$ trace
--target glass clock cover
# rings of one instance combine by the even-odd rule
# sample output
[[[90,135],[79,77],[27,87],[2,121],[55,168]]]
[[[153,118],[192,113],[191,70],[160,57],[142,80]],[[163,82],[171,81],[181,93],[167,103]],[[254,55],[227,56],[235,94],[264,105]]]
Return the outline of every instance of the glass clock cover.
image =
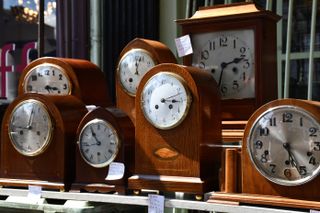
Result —
[[[278,184],[288,186],[300,185],[311,180],[319,174],[320,168],[320,124],[313,116],[301,107],[286,105],[282,105],[270,109],[266,111],[257,118],[250,131],[247,146],[250,158],[258,171],[265,177],[271,181]]]

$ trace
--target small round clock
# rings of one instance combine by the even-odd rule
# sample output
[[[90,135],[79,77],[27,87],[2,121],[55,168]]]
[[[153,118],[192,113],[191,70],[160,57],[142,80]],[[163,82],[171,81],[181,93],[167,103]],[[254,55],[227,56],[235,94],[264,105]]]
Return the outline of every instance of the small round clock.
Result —
[[[22,154],[28,156],[34,156],[43,153],[48,146],[51,141],[53,132],[53,122],[47,109],[45,105],[41,102],[34,99],[29,99],[19,103],[13,110],[10,116],[9,127],[8,133],[12,143],[16,150]]]
[[[29,93],[36,93],[40,94],[58,96],[72,95],[79,98],[87,105],[111,106],[111,100],[108,91],[105,76],[99,67],[89,61],[81,59],[62,58],[54,57],[42,57],[31,62],[23,71],[19,80],[18,89],[18,95]]]
[[[135,124],[135,101],[136,91],[139,85],[142,78],[150,69],[156,65],[163,63],[177,63],[176,58],[168,47],[162,43],[158,41],[148,39],[136,38],[126,45],[120,54],[116,72],[116,103],[117,107],[126,112]]]
[[[79,143],[79,148],[82,158],[90,165],[98,168],[105,167],[113,161],[117,155],[120,145],[120,141],[117,132],[113,126],[109,122],[102,119],[93,119],[84,126],[80,133],[79,138],[78,145]]]
[[[187,115],[191,102],[192,98],[187,86],[184,80],[179,76],[173,73],[163,71],[158,73],[150,78],[143,88],[141,96],[141,103],[142,111],[149,122],[156,127],[160,129],[169,129],[173,128],[181,123]]]

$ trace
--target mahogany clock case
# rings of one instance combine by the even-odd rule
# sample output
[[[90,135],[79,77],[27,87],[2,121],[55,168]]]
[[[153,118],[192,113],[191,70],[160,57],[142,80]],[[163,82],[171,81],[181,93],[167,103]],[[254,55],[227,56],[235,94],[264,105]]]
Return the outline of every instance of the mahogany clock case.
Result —
[[[86,114],[81,121],[78,127],[77,132],[77,136],[78,140],[81,129],[90,121],[94,119],[101,119],[106,121],[110,123],[115,129],[119,137],[120,141],[120,145],[119,150],[114,162],[121,162],[125,164],[125,174],[123,178],[119,180],[105,180],[108,173],[109,166],[98,168],[93,167],[86,162],[81,156],[79,146],[76,147],[76,171],[75,180],[72,185],[72,189],[76,190],[80,189],[88,191],[93,191],[108,192],[115,191],[121,194],[125,194],[125,189],[127,185],[127,177],[133,172],[134,160],[134,126],[131,121],[129,117],[121,110],[117,108],[111,107],[106,108],[98,107],[91,111]]]
[[[222,6],[204,7],[197,11],[194,16],[188,19],[177,20],[177,22],[182,28],[182,35],[190,34],[192,41],[192,36],[195,34],[233,30],[238,30],[253,29],[254,33],[254,39],[255,53],[254,57],[255,75],[255,98],[235,99],[222,100],[222,120],[247,120],[255,110],[265,103],[266,103],[277,98],[276,46],[276,22],[281,18],[270,11],[268,11],[258,8],[252,3],[235,3]],[[193,54],[183,57],[183,63],[186,65],[191,65]]]
[[[1,140],[0,185],[4,186],[21,187],[26,187],[33,184],[49,189],[56,189],[64,191],[69,189],[70,185],[74,178],[75,166],[75,134],[79,123],[82,118],[87,112],[87,110],[84,103],[76,97],[72,96],[48,96],[31,93],[27,93],[19,96],[9,105],[4,115],[1,132]],[[19,153],[13,146],[10,140],[8,129],[10,117],[16,105],[26,100],[33,99],[43,103],[48,111],[53,122],[53,127],[52,138],[48,146],[43,153],[35,156],[26,156]]]
[[[121,52],[119,56],[119,60],[117,64],[119,65],[121,58],[128,52],[133,49],[140,49],[145,50],[149,53],[151,57],[155,62],[156,64],[167,63],[178,63],[174,55],[168,47],[164,44],[158,41],[148,39],[140,38],[135,38],[126,45]],[[121,109],[126,113],[127,113],[135,125],[135,96],[130,95],[124,90],[122,85],[121,85],[118,73],[119,73],[119,67],[117,67],[116,73],[116,103],[117,107]]]
[[[318,188],[320,184],[320,178],[316,177],[309,182],[296,186],[285,186],[273,183],[261,175],[252,163],[249,155],[247,149],[247,138],[249,137],[249,133],[250,129],[246,128],[244,133],[242,157],[242,193],[250,194],[269,195],[280,196],[290,198],[307,200],[320,201],[320,196]],[[248,122],[247,126],[252,126],[252,124],[257,118],[260,114],[268,109],[279,105],[280,102],[283,105],[297,106],[305,110],[314,116],[317,120],[317,122],[320,122],[320,104],[319,102],[303,100],[291,99],[284,99],[282,100],[276,100],[266,104],[257,110],[252,116]]]
[[[136,100],[135,157],[135,176],[129,177],[129,189],[153,189],[163,191],[178,191],[190,193],[199,194],[218,188],[218,171],[220,167],[221,153],[220,149],[211,145],[221,143],[220,96],[216,86],[216,82],[211,75],[197,68],[167,63],[163,63],[152,68],[143,78],[138,88]],[[192,100],[188,113],[182,122],[174,128],[165,130],[154,127],[144,116],[140,106],[141,94],[144,86],[150,78],[161,71],[173,73],[181,77],[186,83],[191,94]]]
[[[106,78],[104,74],[101,69],[94,64],[89,61],[82,59],[63,58],[53,57],[43,57],[37,59],[33,61],[25,68],[21,74],[19,81],[18,90],[18,95],[24,94],[24,86],[26,77],[30,71],[34,69],[38,66],[44,64],[52,65],[56,65],[60,67],[65,71],[67,76],[71,82],[71,94],[81,99],[86,105],[109,106],[111,105],[111,101],[109,92],[107,87]]]

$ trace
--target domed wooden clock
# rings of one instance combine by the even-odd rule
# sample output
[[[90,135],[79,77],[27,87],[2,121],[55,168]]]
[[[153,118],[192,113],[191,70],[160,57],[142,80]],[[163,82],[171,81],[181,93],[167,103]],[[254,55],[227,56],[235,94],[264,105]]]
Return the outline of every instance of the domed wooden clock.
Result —
[[[182,28],[182,35],[190,34],[193,50],[193,54],[184,57],[183,64],[190,65],[202,68],[212,75],[216,79],[222,100],[222,120],[247,120],[254,111],[266,102],[273,100],[277,98],[277,80],[276,57],[276,24],[280,17],[274,13],[256,7],[254,3],[237,3],[220,6],[208,7],[201,8],[190,18],[176,21]]]
[[[140,38],[136,38],[127,44],[124,48],[120,54],[116,74],[116,95],[117,107],[121,109],[128,114],[132,121],[135,122],[135,101],[136,91],[140,82],[140,81],[145,74],[149,70],[156,65],[162,63],[176,63],[176,59],[170,49],[162,43],[154,40],[144,39]]]
[[[75,145],[75,135],[77,127],[81,119],[87,111],[83,102],[74,96],[46,96],[41,94],[28,93],[18,96],[8,107],[3,118],[1,133],[1,138],[0,185],[5,186],[27,187],[29,185],[38,185],[49,189],[68,190],[74,177],[75,167],[74,155]]]
[[[320,184],[320,109],[320,103],[311,101],[294,99],[284,99],[272,101],[264,105],[257,110],[248,121],[246,126],[243,140],[242,159],[242,194],[218,195],[212,198],[236,200],[242,202],[292,207],[297,208],[320,209],[320,196],[318,188]]]
[[[221,141],[220,96],[215,81],[211,75],[197,68],[184,66],[170,63],[165,63],[156,66],[149,71],[142,79],[137,91],[136,101],[135,156],[135,174],[128,179],[128,185],[130,189],[138,190],[141,189],[151,189],[163,191],[184,192],[199,195],[211,190],[217,189],[218,179],[218,171],[220,167],[221,149],[216,147]]]
[[[104,74],[97,66],[87,60],[66,58],[44,57],[31,62],[24,70],[21,75],[19,82],[18,91],[19,95],[26,93],[36,93],[48,95],[73,95],[79,98],[87,105],[110,106],[111,102],[108,91]]]
[[[98,107],[87,113],[81,121],[78,127],[77,136],[78,145],[76,151],[76,174],[74,183],[72,185],[72,190],[81,189],[79,190],[106,192],[117,192],[124,195],[127,184],[128,175],[132,173],[134,160],[134,126],[128,116],[121,110],[117,108],[104,108]],[[124,176],[118,180],[106,180],[109,168],[109,165],[113,162],[119,162],[125,164],[125,169]]]

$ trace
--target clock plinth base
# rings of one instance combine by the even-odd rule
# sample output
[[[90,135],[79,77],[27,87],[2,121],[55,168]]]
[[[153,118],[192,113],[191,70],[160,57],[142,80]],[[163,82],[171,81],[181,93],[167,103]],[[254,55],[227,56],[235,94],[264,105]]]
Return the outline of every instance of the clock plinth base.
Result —
[[[309,209],[320,210],[320,201],[303,200],[299,199],[294,199],[280,196],[266,195],[251,194],[239,193],[231,193],[217,192],[219,193],[214,193],[209,199],[207,202],[213,203],[222,202],[227,202],[244,203],[248,204],[267,205],[281,207],[297,208],[304,209]]]
[[[93,192],[104,193],[108,193],[112,194],[116,193],[121,195],[125,195],[126,194],[126,190],[125,186],[121,185],[111,185],[103,183],[73,183],[70,191],[74,191],[81,192],[79,191]]]
[[[161,175],[133,175],[128,180],[128,188],[134,190],[144,189],[164,191],[165,192],[181,192],[199,195],[203,195],[205,193],[210,191],[217,190],[218,186],[218,181],[211,179],[201,180],[200,178],[194,177],[167,176]]]
[[[54,190],[63,191],[68,191],[71,185],[60,182],[55,182],[36,180],[17,179],[12,179],[0,178],[0,186],[4,187],[19,188],[27,188],[31,185],[38,186],[42,187],[42,189]]]

